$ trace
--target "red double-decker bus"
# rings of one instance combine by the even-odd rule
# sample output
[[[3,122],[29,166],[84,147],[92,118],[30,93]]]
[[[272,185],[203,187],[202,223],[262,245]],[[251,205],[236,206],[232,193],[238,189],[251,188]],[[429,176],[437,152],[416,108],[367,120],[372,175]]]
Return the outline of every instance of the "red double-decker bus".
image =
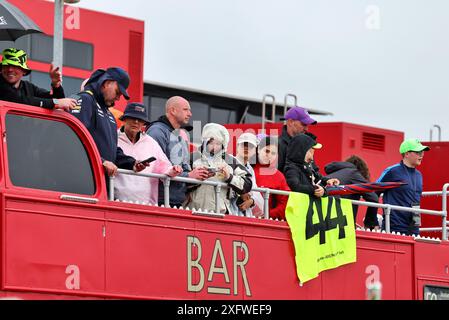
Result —
[[[31,299],[127,298],[132,299],[365,299],[367,283],[382,282],[382,299],[442,299],[449,296],[449,242],[445,239],[415,238],[403,235],[357,230],[357,262],[322,272],[317,278],[300,286],[296,273],[295,250],[287,222],[216,214],[185,208],[170,208],[141,203],[119,202],[108,199],[104,173],[95,143],[85,127],[68,113],[0,101],[0,131],[3,138],[0,143],[0,297]],[[133,100],[143,100],[143,45],[144,23],[137,20],[66,6],[64,38],[64,85],[69,94],[78,91],[79,84],[97,68],[120,66],[129,71],[132,80],[129,92]],[[324,145],[332,146],[335,157],[344,157],[354,150],[365,153],[376,165],[376,170],[397,159],[396,149],[403,137],[403,133],[342,123],[327,123],[315,129]],[[21,38],[15,43],[2,43],[3,47],[16,46],[28,51],[32,70],[31,80],[44,88],[49,85],[47,72],[52,59],[53,3],[39,0],[10,0],[36,22],[44,32]],[[223,116],[223,101],[229,104],[227,119],[239,119],[232,111],[246,102],[250,108],[258,108],[261,102],[234,97],[216,97],[207,106],[208,122],[212,113]],[[159,86],[148,99],[164,100],[170,91]],[[226,124],[229,130],[260,129],[260,125]],[[211,95],[203,92],[189,93],[185,87],[183,96],[189,94],[199,100]],[[268,126],[278,131],[282,124],[274,123]],[[65,167],[54,166],[55,159]]]

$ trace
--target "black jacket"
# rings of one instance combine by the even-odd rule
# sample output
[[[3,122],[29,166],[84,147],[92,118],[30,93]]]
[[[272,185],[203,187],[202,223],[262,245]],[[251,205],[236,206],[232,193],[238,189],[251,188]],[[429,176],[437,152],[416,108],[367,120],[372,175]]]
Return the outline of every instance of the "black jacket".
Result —
[[[329,179],[322,176],[319,171],[315,171],[310,163],[305,163],[304,160],[306,154],[309,149],[317,143],[314,140],[305,134],[300,134],[290,139],[287,152],[285,170],[284,174],[286,178],[287,183],[292,191],[304,193],[311,195],[313,195],[315,190],[314,184],[320,182],[319,184],[324,187]]]
[[[19,87],[17,89],[6,82],[4,78],[0,74],[0,99],[3,100],[18,103],[26,104],[41,107],[48,109],[53,109],[54,107],[53,98],[64,98],[65,94],[62,85],[57,88],[52,88],[52,92],[38,87],[32,83],[25,80],[21,80]]]
[[[285,168],[288,146],[292,138],[287,132],[287,127],[288,126],[284,125],[282,130],[282,134],[279,136],[278,143],[278,170],[285,174]]]
[[[91,83],[85,88],[86,90],[78,94],[79,98],[77,104],[81,108],[72,110],[71,113],[83,123],[89,131],[95,142],[99,151],[102,161],[106,160],[115,163],[120,168],[132,170],[135,162],[134,158],[124,154],[122,149],[117,146],[118,140],[117,127],[116,122],[114,117],[106,105],[100,89],[104,79],[100,78],[97,82]]]
[[[336,178],[340,180],[340,184],[344,185],[349,184],[364,183],[368,182],[357,169],[355,165],[351,163],[347,162],[332,162],[325,166],[326,177],[331,178]],[[373,228],[374,226],[378,226],[377,212],[377,208],[373,207],[368,207],[365,217],[364,221],[365,227]],[[355,194],[343,196],[341,197],[346,198],[353,200],[359,200],[361,196],[365,201],[377,203],[380,201],[376,193],[372,192],[371,193]],[[354,222],[357,214],[358,206],[353,204]]]

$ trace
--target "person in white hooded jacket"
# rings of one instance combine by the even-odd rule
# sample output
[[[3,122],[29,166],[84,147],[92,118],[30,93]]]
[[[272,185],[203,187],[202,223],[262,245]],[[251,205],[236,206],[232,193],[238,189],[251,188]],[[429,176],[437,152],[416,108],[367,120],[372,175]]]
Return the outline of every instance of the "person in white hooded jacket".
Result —
[[[212,123],[208,123],[203,127],[202,134],[202,144],[199,151],[192,153],[192,168],[205,167],[216,174],[206,179],[210,181],[217,181],[226,183],[227,187],[221,188],[219,199],[219,209],[220,213],[231,214],[235,215],[239,213],[232,211],[230,200],[236,197],[236,195],[247,193],[251,190],[252,186],[251,174],[245,168],[236,158],[226,152],[229,142],[229,134],[226,128],[220,124]],[[204,185],[195,185],[190,187],[190,192],[187,205],[191,208],[201,209],[215,212],[216,208],[214,186]]]
[[[173,166],[164,153],[157,142],[150,136],[142,132],[142,128],[149,122],[146,115],[145,105],[138,103],[131,103],[127,105],[123,114],[120,118],[125,124],[118,130],[118,146],[122,148],[124,154],[131,156],[140,161],[153,157],[157,159],[151,162],[141,173],[151,173],[166,174],[172,177],[177,175],[182,172],[181,166]],[[158,204],[158,178],[141,177],[121,174],[118,174],[115,179],[114,189],[115,199],[131,201],[138,201],[143,203]]]

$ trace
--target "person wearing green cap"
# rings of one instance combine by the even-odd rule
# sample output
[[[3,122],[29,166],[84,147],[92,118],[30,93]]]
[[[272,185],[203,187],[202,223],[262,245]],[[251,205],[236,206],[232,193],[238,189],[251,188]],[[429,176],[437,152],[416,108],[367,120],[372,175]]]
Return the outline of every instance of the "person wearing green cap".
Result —
[[[422,145],[418,139],[406,139],[401,144],[399,150],[403,158],[400,163],[390,166],[385,170],[376,182],[406,182],[407,184],[397,188],[385,190],[383,198],[383,203],[393,205],[418,208],[420,204],[421,195],[423,188],[423,181],[422,174],[415,168],[422,163],[424,152],[431,149],[427,146]],[[419,235],[420,217],[419,213],[391,210],[390,219],[390,230],[408,235]],[[382,225],[382,229],[385,230],[385,218]]]
[[[52,90],[50,91],[40,88],[28,81],[21,79],[31,73],[31,69],[27,66],[27,54],[22,49],[8,48],[2,52],[0,87],[0,99],[7,101],[32,105],[48,109],[59,108],[67,111],[76,107],[76,100],[71,98],[65,98],[64,91],[62,85],[62,78],[60,70],[51,65],[49,73],[51,80],[51,84]]]

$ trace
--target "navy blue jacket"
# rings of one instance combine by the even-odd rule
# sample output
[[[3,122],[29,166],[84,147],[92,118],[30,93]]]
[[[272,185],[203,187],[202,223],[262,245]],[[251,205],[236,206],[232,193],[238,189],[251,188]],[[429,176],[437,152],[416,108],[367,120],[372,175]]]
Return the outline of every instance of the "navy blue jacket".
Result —
[[[278,170],[285,174],[285,167],[286,163],[288,146],[292,138],[287,132],[287,127],[285,124],[282,129],[282,132],[278,140]]]
[[[341,185],[364,183],[368,182],[357,169],[355,165],[351,163],[347,162],[331,162],[325,166],[325,171],[328,178],[335,178],[339,179]],[[372,228],[379,225],[377,218],[377,208],[373,207],[368,207],[366,211],[364,222],[365,227]],[[360,200],[360,196],[366,201],[371,202],[378,203],[378,195],[373,192],[369,192],[371,193],[354,194],[344,196],[340,196],[343,198],[347,198],[353,200]],[[358,209],[357,205],[353,204],[354,222],[356,222],[356,217]]]
[[[75,109],[70,112],[83,123],[89,131],[93,138],[96,144],[103,162],[105,160],[115,163],[120,168],[132,170],[135,162],[134,158],[124,154],[122,149],[117,146],[118,140],[116,120],[106,105],[100,89],[103,81],[100,78],[99,81],[89,84],[84,91],[78,94],[79,97],[77,105],[81,108],[78,110]]]
[[[151,124],[147,132],[153,139],[157,141],[161,148],[173,165],[179,165],[183,168],[183,172],[178,176],[183,177],[188,177],[188,174],[191,170],[189,149],[186,142],[184,140],[173,127],[165,115],[162,116]],[[171,181],[170,186],[170,204],[180,206],[186,199],[187,188],[186,183],[181,182]],[[164,203],[164,196],[163,183],[159,181],[159,203]]]
[[[401,162],[386,169],[384,171],[377,181],[378,182],[406,182],[409,184],[396,188],[384,190],[383,202],[387,204],[410,207],[415,204],[419,204],[423,187],[423,181],[421,173],[417,169],[407,167],[401,160]],[[390,221],[391,231],[401,232],[409,235],[412,234],[419,234],[419,227],[413,226],[413,214],[410,212],[392,210],[391,212]],[[385,229],[385,222],[381,228]]]

